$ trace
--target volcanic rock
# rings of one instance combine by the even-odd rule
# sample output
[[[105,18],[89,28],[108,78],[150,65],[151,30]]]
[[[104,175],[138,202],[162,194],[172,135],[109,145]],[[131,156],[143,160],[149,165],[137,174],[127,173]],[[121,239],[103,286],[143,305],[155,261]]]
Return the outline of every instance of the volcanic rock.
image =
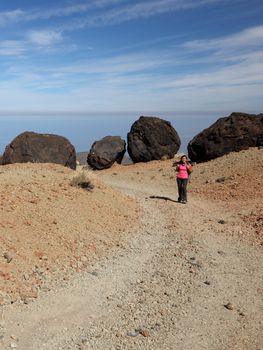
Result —
[[[257,115],[233,112],[230,116],[218,119],[215,123],[195,136],[188,144],[188,152],[189,156],[192,161],[201,162],[210,160],[224,155],[234,151],[238,151],[246,149],[250,147],[255,147],[259,144],[260,137],[263,133],[263,114]]]
[[[263,147],[263,134],[259,135],[257,138],[256,147],[259,147],[257,148],[262,149]]]
[[[24,132],[16,137],[6,148],[2,160],[3,165],[17,163],[24,163],[28,162],[37,163],[55,163],[64,165],[73,169],[76,169],[76,154],[74,146],[64,137],[51,134],[40,134],[32,132]]]
[[[107,168],[109,168],[116,162],[120,164],[126,151],[126,142],[118,136],[107,136],[98,141],[94,142],[88,155],[87,160],[88,164],[93,168],[100,170]]]
[[[147,162],[152,160],[156,160],[173,158],[177,152],[181,144],[180,139],[176,131],[168,121],[155,117],[151,117],[141,116],[132,126],[130,131],[127,136],[128,138],[128,152],[134,163],[141,162]]]

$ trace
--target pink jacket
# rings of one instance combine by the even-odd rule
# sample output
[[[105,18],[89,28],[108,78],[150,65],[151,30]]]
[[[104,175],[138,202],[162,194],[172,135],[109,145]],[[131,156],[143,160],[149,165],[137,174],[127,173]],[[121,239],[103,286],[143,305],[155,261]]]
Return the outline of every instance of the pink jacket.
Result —
[[[189,173],[188,175],[187,169],[191,168],[191,166],[186,164],[185,165],[183,164],[178,164],[177,167],[178,171],[177,178],[182,179],[188,179],[189,177]]]

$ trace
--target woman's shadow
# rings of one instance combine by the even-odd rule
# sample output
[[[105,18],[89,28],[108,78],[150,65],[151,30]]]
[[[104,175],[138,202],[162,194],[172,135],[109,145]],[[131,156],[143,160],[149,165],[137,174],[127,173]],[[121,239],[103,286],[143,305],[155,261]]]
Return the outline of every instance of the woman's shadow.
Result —
[[[177,203],[178,201],[171,198],[170,197],[160,196],[151,195],[151,196],[145,198],[148,199],[159,199],[163,200],[170,201]]]

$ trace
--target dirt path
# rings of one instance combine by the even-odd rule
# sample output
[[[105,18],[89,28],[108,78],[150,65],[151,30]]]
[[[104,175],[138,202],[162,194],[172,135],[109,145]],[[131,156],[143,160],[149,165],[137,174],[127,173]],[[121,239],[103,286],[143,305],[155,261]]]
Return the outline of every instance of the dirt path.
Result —
[[[148,197],[158,194],[175,200],[175,196],[161,188],[147,189],[142,185],[105,177],[108,182],[129,194],[137,197],[144,213],[141,227],[132,238],[128,237],[108,255],[95,262],[83,275],[76,277],[71,283],[48,293],[44,293],[34,302],[27,305],[6,308],[1,320],[2,349],[16,348],[24,350],[37,349],[59,350],[74,349],[177,349],[182,350],[195,349],[220,350],[224,349],[249,350],[258,350],[263,348],[262,253],[259,248],[226,236],[227,230],[239,231],[239,225],[236,219],[231,220],[231,215],[217,208],[211,203],[205,203],[192,196],[188,205],[181,205],[172,201]],[[220,219],[224,219],[224,223],[219,224]],[[229,308],[224,307],[229,303]]]

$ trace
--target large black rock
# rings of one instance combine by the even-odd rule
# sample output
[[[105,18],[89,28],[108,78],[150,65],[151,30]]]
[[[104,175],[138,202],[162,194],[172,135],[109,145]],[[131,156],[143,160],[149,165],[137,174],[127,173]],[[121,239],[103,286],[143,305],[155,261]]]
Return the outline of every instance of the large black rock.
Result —
[[[6,148],[2,158],[2,164],[23,163],[29,162],[36,163],[57,163],[71,168],[76,170],[76,154],[74,146],[64,137],[58,135],[48,134],[40,134],[32,132],[24,132],[16,137]]]
[[[262,134],[258,136],[257,139],[256,146],[260,149],[262,149],[263,147],[263,134]]]
[[[164,157],[169,158],[173,158],[177,152],[181,144],[181,142],[177,132],[171,125],[171,123],[165,120],[155,117],[151,117],[141,116],[138,120],[134,122],[128,135],[128,152],[131,158],[134,163],[139,162],[146,162],[154,160],[159,160]]]
[[[94,142],[88,155],[87,160],[88,164],[93,168],[100,170],[111,167],[115,163],[113,162],[121,163],[121,162],[126,151],[126,142],[118,136],[107,136],[98,141]]]
[[[201,162],[210,160],[231,152],[247,149],[250,147],[255,147],[259,142],[260,135],[263,135],[263,114],[258,115],[234,112],[230,116],[218,119],[215,123],[195,136],[188,144],[188,153],[191,160],[197,162]]]

